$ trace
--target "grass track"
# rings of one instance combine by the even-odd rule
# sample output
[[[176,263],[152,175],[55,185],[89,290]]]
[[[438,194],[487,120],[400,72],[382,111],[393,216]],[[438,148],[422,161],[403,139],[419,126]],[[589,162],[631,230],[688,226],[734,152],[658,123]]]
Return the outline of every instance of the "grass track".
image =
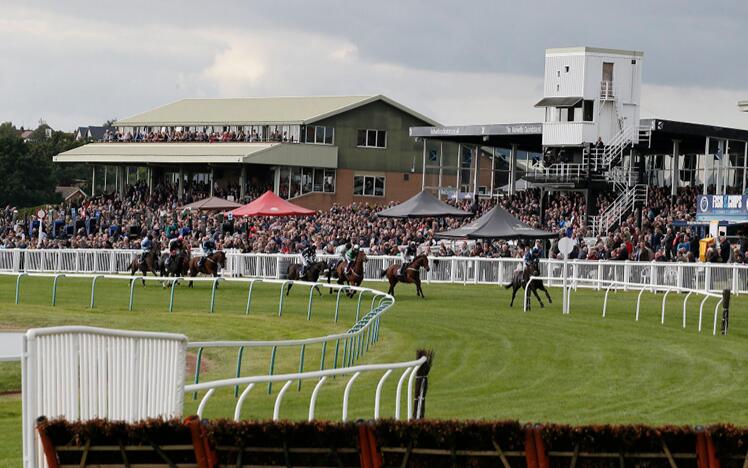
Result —
[[[417,347],[431,347],[437,352],[429,389],[427,415],[436,418],[491,418],[580,423],[705,424],[724,421],[748,426],[748,373],[744,372],[748,348],[748,298],[733,298],[730,336],[711,336],[713,299],[705,307],[704,333],[696,332],[699,300],[690,298],[686,330],[681,328],[682,295],[669,294],[665,325],[660,325],[661,294],[643,294],[641,321],[634,322],[636,293],[611,293],[607,319],[600,318],[604,293],[584,290],[572,293],[572,315],[562,316],[559,303],[524,314],[518,304],[509,309],[509,292],[498,286],[425,285],[426,300],[417,300],[413,288],[398,286],[396,305],[384,315],[381,339],[362,359],[362,363],[409,360]],[[210,286],[203,282],[191,290],[181,286],[176,293],[175,311],[168,313],[168,292],[153,283],[136,289],[134,312],[127,311],[128,292],[127,282],[99,280],[94,311],[89,309],[90,281],[62,278],[55,307],[50,307],[52,279],[23,278],[21,305],[14,305],[15,283],[12,278],[0,278],[0,328],[23,330],[30,327],[75,324],[184,333],[192,340],[247,339],[277,339],[315,336],[342,331],[355,319],[356,300],[346,301],[338,324],[333,324],[334,295],[315,298],[313,320],[306,321],[307,288],[294,289],[278,318],[278,286],[256,284],[251,313],[245,317],[246,286],[225,283],[219,290],[215,314],[209,314]],[[20,466],[20,397],[11,395],[0,398],[0,458],[3,466]],[[372,416],[375,378],[363,376],[353,388],[350,413],[353,418]],[[232,377],[234,372],[235,351],[205,351],[206,379]],[[339,418],[343,382],[339,380],[323,386],[316,414],[322,418]],[[281,415],[303,419],[313,385],[306,382],[298,393],[294,385],[285,398]],[[243,417],[270,418],[273,403],[265,388],[255,389],[242,411]],[[232,416],[234,400],[232,391],[219,391],[206,409],[207,417]],[[242,375],[267,372],[269,350],[245,352]],[[0,364],[0,390],[18,389],[21,375],[16,364]],[[280,350],[276,373],[298,370],[299,348]],[[383,413],[392,415],[395,375],[386,384]],[[321,348],[306,349],[306,370],[319,368]],[[188,397],[186,413],[194,412],[197,405]],[[385,283],[368,283],[373,288],[383,288]],[[551,289],[551,294],[560,301],[560,291]],[[325,366],[333,364],[330,349]]]

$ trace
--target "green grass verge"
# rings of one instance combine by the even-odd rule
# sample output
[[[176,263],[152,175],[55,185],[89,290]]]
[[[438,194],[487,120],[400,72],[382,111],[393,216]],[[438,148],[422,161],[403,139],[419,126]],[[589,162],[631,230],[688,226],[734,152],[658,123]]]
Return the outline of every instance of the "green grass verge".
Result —
[[[660,325],[661,294],[644,293],[640,322],[634,320],[637,293],[611,293],[607,319],[601,319],[603,292],[580,290],[572,294],[572,315],[560,314],[560,290],[551,290],[555,304],[524,314],[517,300],[513,309],[508,308],[509,292],[498,286],[425,285],[426,300],[416,299],[413,287],[399,287],[396,305],[383,316],[381,339],[359,362],[365,363],[410,360],[418,347],[431,347],[437,352],[429,387],[427,415],[434,418],[495,418],[537,422],[596,423],[703,424],[721,422],[748,425],[748,375],[743,371],[748,353],[748,320],[745,315],[748,298],[733,298],[730,336],[711,336],[713,299],[705,306],[704,333],[697,332],[699,298],[690,297],[686,330],[681,328],[683,295],[669,294],[665,324]],[[307,337],[342,331],[354,321],[356,300],[345,300],[338,325],[333,322],[335,295],[315,298],[312,321],[306,321],[308,288],[294,290],[284,306],[283,317],[278,317],[278,286],[256,284],[251,313],[245,316],[246,286],[225,283],[219,290],[214,314],[209,314],[210,286],[204,282],[193,289],[178,287],[174,312],[168,313],[168,292],[155,284],[136,288],[134,311],[127,311],[129,290],[125,282],[99,280],[95,309],[89,309],[90,281],[62,278],[55,307],[50,307],[52,279],[23,278],[20,306],[14,304],[15,280],[0,277],[0,328],[11,329],[71,324],[184,333],[192,340],[271,339]],[[15,466],[20,466],[20,397],[11,395],[0,397],[0,458]],[[376,376],[362,376],[352,391],[350,417],[372,417]],[[206,350],[204,379],[233,377],[237,350]],[[338,379],[324,385],[317,408],[318,418],[339,418],[343,381]],[[281,414],[286,418],[305,418],[313,383],[306,382],[298,392],[295,384],[286,396]],[[273,398],[264,386],[255,389],[242,412],[243,417],[270,418]],[[205,410],[208,417],[232,416],[235,401],[232,390],[218,391]],[[269,349],[245,352],[242,376],[268,372]],[[0,364],[0,389],[6,391],[20,388],[20,372],[17,364]],[[299,349],[280,349],[275,373],[298,371]],[[391,376],[385,387],[383,414],[393,415],[396,376]],[[306,349],[305,371],[320,368],[321,346]],[[194,413],[198,403],[187,397],[185,413]],[[328,348],[325,365],[332,365],[332,350]],[[383,289],[384,283],[370,283],[371,287]]]

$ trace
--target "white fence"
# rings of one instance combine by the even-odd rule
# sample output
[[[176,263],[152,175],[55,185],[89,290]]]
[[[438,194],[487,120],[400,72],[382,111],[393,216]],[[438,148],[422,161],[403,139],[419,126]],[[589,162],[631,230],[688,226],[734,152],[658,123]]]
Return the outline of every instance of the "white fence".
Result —
[[[645,284],[652,287],[665,286],[716,291],[729,288],[736,294],[748,292],[748,266],[735,264],[593,261],[570,261],[568,279],[593,279],[622,282],[638,286]],[[71,249],[63,250],[30,250],[9,249],[0,251],[0,271],[52,272],[67,273],[115,273],[127,271],[128,266],[138,251],[118,250]],[[512,258],[436,257],[430,257],[430,272],[422,272],[424,281],[431,282],[474,284],[495,284],[508,283],[521,260]],[[225,275],[280,279],[285,273],[289,264],[300,261],[299,255],[265,254],[245,254],[228,252]],[[400,262],[397,256],[370,256],[365,266],[365,279],[370,280],[379,280],[380,272],[391,264]],[[551,286],[559,286],[563,275],[563,262],[554,260],[542,260],[541,265],[541,276],[554,278],[559,282],[551,281]],[[579,286],[601,288],[587,283]],[[326,259],[334,257],[320,256]]]

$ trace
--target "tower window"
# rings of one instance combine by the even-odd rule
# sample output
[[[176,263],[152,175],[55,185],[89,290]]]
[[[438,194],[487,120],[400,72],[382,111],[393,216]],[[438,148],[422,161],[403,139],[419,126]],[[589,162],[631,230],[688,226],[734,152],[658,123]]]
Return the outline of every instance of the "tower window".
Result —
[[[568,73],[570,71],[570,67],[569,66],[565,66],[565,73]]]

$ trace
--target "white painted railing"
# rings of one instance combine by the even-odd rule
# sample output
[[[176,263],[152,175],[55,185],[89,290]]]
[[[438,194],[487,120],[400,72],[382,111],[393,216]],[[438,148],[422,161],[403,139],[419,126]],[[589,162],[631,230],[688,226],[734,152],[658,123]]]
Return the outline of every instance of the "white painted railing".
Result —
[[[596,261],[576,260],[570,262],[570,278],[595,278],[634,284],[647,284],[651,286],[674,286],[715,291],[730,289],[737,294],[748,292],[748,265],[734,264],[610,261]],[[0,271],[11,272],[25,271],[30,272],[95,273],[107,274],[126,271],[135,251],[107,250],[66,250],[62,255],[60,250],[38,250],[0,249]],[[450,257],[430,257],[430,272],[421,271],[424,282],[474,284],[504,284],[510,282],[513,272],[523,260],[515,258]],[[245,254],[228,252],[224,275],[234,277],[244,276],[271,279],[279,279],[284,276],[289,265],[301,262],[300,255],[266,254]],[[401,262],[398,256],[370,256],[364,266],[365,280],[380,280],[380,272],[392,264]],[[562,275],[562,261],[543,259],[541,263],[542,275],[555,278],[552,285],[559,286]],[[27,262],[25,256],[30,253],[34,260]],[[586,284],[582,287],[601,288],[597,285]],[[336,257],[321,255],[320,259],[332,259]],[[54,262],[61,259],[59,264]]]
[[[411,419],[413,414],[413,390],[415,378],[421,365],[426,362],[426,356],[414,361],[394,363],[362,365],[358,366],[299,373],[257,376],[219,380],[189,385],[185,387],[185,392],[192,392],[207,391],[201,400],[196,414],[202,419],[206,405],[217,389],[241,386],[246,386],[236,402],[234,413],[234,420],[240,420],[243,405],[251,390],[258,384],[271,384],[277,382],[285,382],[276,396],[273,413],[273,420],[279,420],[281,405],[287,391],[294,382],[304,380],[317,380],[310,399],[308,409],[308,421],[314,420],[316,403],[321,387],[329,377],[351,376],[346,385],[343,395],[341,421],[347,421],[350,392],[355,381],[363,373],[384,372],[378,381],[375,394],[373,419],[380,419],[380,415],[382,389],[387,378],[396,370],[403,370],[396,386],[394,419],[401,419],[401,400],[403,382],[407,379],[407,412],[406,419]]]
[[[639,321],[640,315],[642,294],[647,291],[653,293],[660,292],[664,293],[662,300],[660,323],[664,325],[667,297],[672,292],[684,293],[682,308],[682,328],[686,328],[687,308],[688,299],[694,294],[704,296],[699,306],[698,333],[702,331],[704,305],[709,298],[716,299],[713,314],[713,335],[717,335],[717,329],[719,308],[723,300],[722,295],[704,290],[673,286],[654,286],[642,284],[638,285],[616,281],[602,280],[593,278],[585,279],[577,278],[569,282],[566,290],[561,293],[567,296],[563,299],[569,304],[571,300],[571,292],[584,283],[591,283],[597,288],[605,288],[605,294],[602,309],[602,318],[606,317],[608,300],[611,289],[615,291],[622,289],[638,291],[635,315],[635,321]],[[529,304],[532,299],[529,292],[531,288],[525,288],[523,300],[523,311],[527,313]],[[551,277],[531,276],[528,282],[541,281],[555,281],[556,279]]]

